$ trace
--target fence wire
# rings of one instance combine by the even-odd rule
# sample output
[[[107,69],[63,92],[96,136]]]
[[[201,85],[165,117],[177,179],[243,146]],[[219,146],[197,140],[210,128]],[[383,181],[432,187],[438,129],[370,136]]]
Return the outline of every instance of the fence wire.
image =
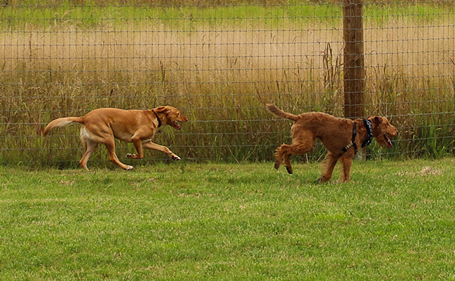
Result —
[[[47,138],[42,136],[43,127],[53,119],[66,116],[80,116],[96,108],[150,109],[162,105],[171,105],[178,108],[189,120],[180,132],[168,127],[155,137],[154,142],[165,145],[187,161],[235,162],[248,161],[272,161],[274,149],[282,143],[290,143],[290,121],[277,119],[266,110],[265,103],[273,103],[284,110],[296,114],[311,111],[321,111],[343,118],[344,97],[343,80],[343,18],[341,1],[303,1],[255,3],[238,5],[232,3],[196,5],[173,2],[167,6],[154,1],[120,4],[114,1],[91,1],[89,5],[80,2],[38,1],[29,0],[22,4],[7,0],[0,9],[0,65],[2,69],[0,77],[0,163],[67,167],[76,165],[83,152],[78,136],[80,124],[54,130]],[[366,152],[368,157],[411,157],[452,155],[454,138],[455,40],[455,4],[451,1],[365,1],[363,15],[365,70],[365,97],[364,106],[366,115],[385,115],[399,130],[392,149],[387,150],[373,143]],[[133,145],[117,142],[117,154],[127,164],[135,161],[125,159],[124,155],[134,150]],[[302,161],[320,159],[325,153],[319,142],[309,155],[302,157]],[[144,163],[169,160],[159,152],[147,151]],[[101,146],[89,162],[107,162],[107,152]]]

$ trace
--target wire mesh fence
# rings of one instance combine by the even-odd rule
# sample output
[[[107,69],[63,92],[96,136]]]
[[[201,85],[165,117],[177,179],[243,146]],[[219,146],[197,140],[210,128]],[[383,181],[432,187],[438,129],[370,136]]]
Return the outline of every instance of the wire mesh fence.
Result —
[[[343,82],[343,1],[270,1],[266,3],[229,1],[186,3],[150,1],[22,1],[5,0],[0,10],[0,65],[2,69],[0,77],[0,164],[11,164],[70,166],[75,165],[84,151],[78,138],[79,124],[60,128],[44,138],[41,131],[51,119],[67,116],[80,116],[96,108],[150,109],[162,105],[173,105],[191,120],[182,126],[182,132],[167,127],[153,141],[167,146],[186,161],[270,161],[277,145],[290,142],[290,122],[276,118],[266,110],[265,103],[273,103],[284,110],[296,114],[311,111],[320,111],[342,117],[345,104]],[[390,151],[373,144],[366,152],[371,157],[413,157],[451,155],[453,151],[454,131],[455,47],[455,4],[451,1],[363,1],[363,22],[365,74],[364,114],[386,116],[400,131]],[[323,158],[324,149],[318,144],[303,160]],[[133,145],[117,142],[117,154],[121,157],[134,150]],[[157,152],[147,151],[145,162],[162,161],[168,158]],[[107,159],[105,148],[100,148],[91,159],[103,162]]]

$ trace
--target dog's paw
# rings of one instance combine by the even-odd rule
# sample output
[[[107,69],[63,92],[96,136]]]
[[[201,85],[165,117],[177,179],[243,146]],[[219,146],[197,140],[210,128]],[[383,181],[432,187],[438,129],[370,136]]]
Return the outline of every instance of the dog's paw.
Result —
[[[293,174],[293,171],[291,167],[286,167],[286,169],[289,174]]]
[[[133,158],[134,155],[129,153],[127,155],[126,153],[126,158]]]
[[[315,179],[315,183],[322,183],[326,182],[331,178],[328,179],[323,176],[321,177],[316,180]]]
[[[129,164],[125,170],[132,170],[133,168],[133,166],[129,166]]]
[[[172,159],[176,161],[180,161],[181,159],[179,156],[175,155],[174,156],[173,154]]]

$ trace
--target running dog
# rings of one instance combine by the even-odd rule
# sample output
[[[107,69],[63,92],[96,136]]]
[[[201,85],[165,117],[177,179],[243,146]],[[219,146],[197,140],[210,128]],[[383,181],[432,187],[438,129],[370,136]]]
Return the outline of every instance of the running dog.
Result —
[[[113,108],[100,108],[92,111],[81,117],[69,117],[59,118],[52,121],[44,128],[44,137],[55,127],[62,127],[75,122],[82,124],[80,132],[80,138],[85,148],[85,152],[79,162],[80,166],[88,171],[87,162],[99,143],[105,144],[109,154],[109,160],[126,170],[132,170],[133,166],[126,165],[120,162],[115,152],[115,138],[125,142],[132,142],[138,154],[127,154],[126,157],[133,159],[143,159],[143,149],[151,149],[163,152],[175,160],[182,159],[165,146],[158,145],[152,142],[152,138],[160,126],[164,125],[168,125],[180,130],[181,128],[177,121],[182,123],[189,121],[186,117],[180,114],[179,110],[171,106],[161,106],[150,110],[125,110]]]
[[[275,155],[276,159],[275,164],[275,169],[279,168],[283,160],[287,169],[288,173],[292,174],[293,172],[290,160],[290,156],[294,154],[302,155],[312,150],[316,138],[320,140],[328,151],[326,158],[327,167],[324,173],[317,181],[324,182],[328,181],[332,176],[333,170],[338,160],[341,160],[342,166],[342,182],[350,181],[350,172],[353,159],[357,151],[358,147],[364,147],[370,143],[373,138],[381,145],[391,148],[392,143],[390,138],[397,135],[397,130],[385,117],[371,116],[366,119],[359,119],[353,120],[335,117],[328,114],[317,112],[311,112],[298,115],[287,113],[279,109],[274,104],[266,104],[267,108],[274,114],[283,118],[289,119],[295,122],[291,127],[292,141],[291,145],[284,144],[277,148]]]

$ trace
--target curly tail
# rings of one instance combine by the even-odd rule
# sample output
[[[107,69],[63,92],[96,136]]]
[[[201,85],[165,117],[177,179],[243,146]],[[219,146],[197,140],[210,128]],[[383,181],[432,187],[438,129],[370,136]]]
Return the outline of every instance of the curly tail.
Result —
[[[84,119],[81,117],[65,117],[63,118],[59,118],[52,121],[45,127],[43,134],[45,137],[49,132],[49,131],[56,127],[62,127],[72,123],[75,122],[83,124],[84,123]]]
[[[271,104],[266,104],[266,105],[269,110],[269,111],[278,116],[284,118],[292,120],[296,122],[299,118],[299,116],[293,114],[287,113],[277,108],[275,105]]]

